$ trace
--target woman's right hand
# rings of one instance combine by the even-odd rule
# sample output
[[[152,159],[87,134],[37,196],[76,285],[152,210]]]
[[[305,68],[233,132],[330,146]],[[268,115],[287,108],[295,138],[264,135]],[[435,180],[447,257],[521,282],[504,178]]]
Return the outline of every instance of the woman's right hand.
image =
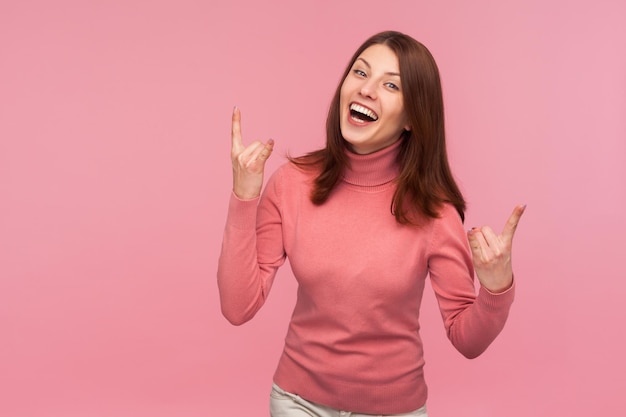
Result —
[[[233,191],[237,197],[244,200],[257,198],[261,193],[262,188],[265,163],[272,153],[274,142],[271,138],[265,144],[260,141],[255,141],[246,147],[243,145],[240,126],[241,116],[239,109],[235,106],[232,117],[232,139],[231,156],[233,171]]]

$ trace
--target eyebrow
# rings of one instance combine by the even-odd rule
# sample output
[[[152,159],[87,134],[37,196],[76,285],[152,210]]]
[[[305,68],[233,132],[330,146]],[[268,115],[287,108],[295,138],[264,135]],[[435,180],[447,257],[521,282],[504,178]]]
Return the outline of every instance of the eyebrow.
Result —
[[[363,61],[364,64],[370,69],[371,69],[371,66],[368,61],[361,57],[357,58],[357,60],[359,60]],[[400,77],[400,74],[395,72],[387,72],[384,74],[389,75],[396,76]]]

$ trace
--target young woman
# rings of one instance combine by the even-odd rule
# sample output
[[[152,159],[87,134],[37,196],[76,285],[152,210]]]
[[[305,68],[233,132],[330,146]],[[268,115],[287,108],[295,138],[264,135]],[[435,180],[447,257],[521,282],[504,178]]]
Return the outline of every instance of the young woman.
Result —
[[[354,54],[334,95],[328,115],[326,147],[288,162],[271,176],[261,197],[264,165],[273,150],[273,141],[242,144],[239,109],[234,110],[232,124],[233,187],[218,270],[218,279],[223,315],[234,324],[241,324],[252,318],[265,301],[278,268],[288,257],[299,286],[297,301],[274,380],[270,403],[272,416],[425,415],[427,391],[423,373],[423,351],[419,331],[419,310],[426,277],[430,276],[450,342],[464,355],[472,359],[483,352],[503,328],[514,296],[511,250],[513,235],[525,206],[516,206],[500,236],[487,226],[465,232],[462,223],[466,204],[449,170],[445,146],[443,104],[438,69],[429,51],[415,39],[397,32],[382,32],[367,40]],[[481,287],[476,295],[473,276],[475,270]]]

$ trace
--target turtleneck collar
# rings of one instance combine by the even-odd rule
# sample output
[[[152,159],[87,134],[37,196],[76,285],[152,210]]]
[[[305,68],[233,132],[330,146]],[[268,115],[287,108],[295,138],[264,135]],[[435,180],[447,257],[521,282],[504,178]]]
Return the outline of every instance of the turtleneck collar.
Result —
[[[354,153],[347,149],[345,151],[350,163],[343,174],[343,181],[352,185],[364,187],[374,187],[384,185],[389,183],[396,179],[399,173],[399,166],[397,159],[399,152],[402,138],[389,146],[373,153],[364,155]]]

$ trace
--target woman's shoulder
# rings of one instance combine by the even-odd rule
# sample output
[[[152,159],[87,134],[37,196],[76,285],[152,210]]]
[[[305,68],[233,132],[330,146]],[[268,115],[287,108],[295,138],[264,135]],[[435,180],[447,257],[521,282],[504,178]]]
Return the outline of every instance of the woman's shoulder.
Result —
[[[433,231],[435,236],[441,237],[447,235],[452,235],[465,236],[465,230],[462,218],[454,205],[450,203],[442,203],[438,210],[438,217],[433,220]]]
[[[447,202],[442,202],[438,210],[439,219],[441,219],[445,221],[462,222],[461,217],[455,206],[451,203]]]
[[[297,159],[290,159],[277,168],[273,175],[280,177],[281,181],[289,182],[313,181],[319,174],[320,170],[316,165],[310,164],[303,164]]]
[[[275,188],[278,193],[281,193],[281,190],[290,190],[290,192],[297,192],[297,190],[304,190],[308,193],[316,178],[320,171],[313,166],[304,166],[293,162],[289,160],[280,165],[270,176],[268,180],[268,187]]]

